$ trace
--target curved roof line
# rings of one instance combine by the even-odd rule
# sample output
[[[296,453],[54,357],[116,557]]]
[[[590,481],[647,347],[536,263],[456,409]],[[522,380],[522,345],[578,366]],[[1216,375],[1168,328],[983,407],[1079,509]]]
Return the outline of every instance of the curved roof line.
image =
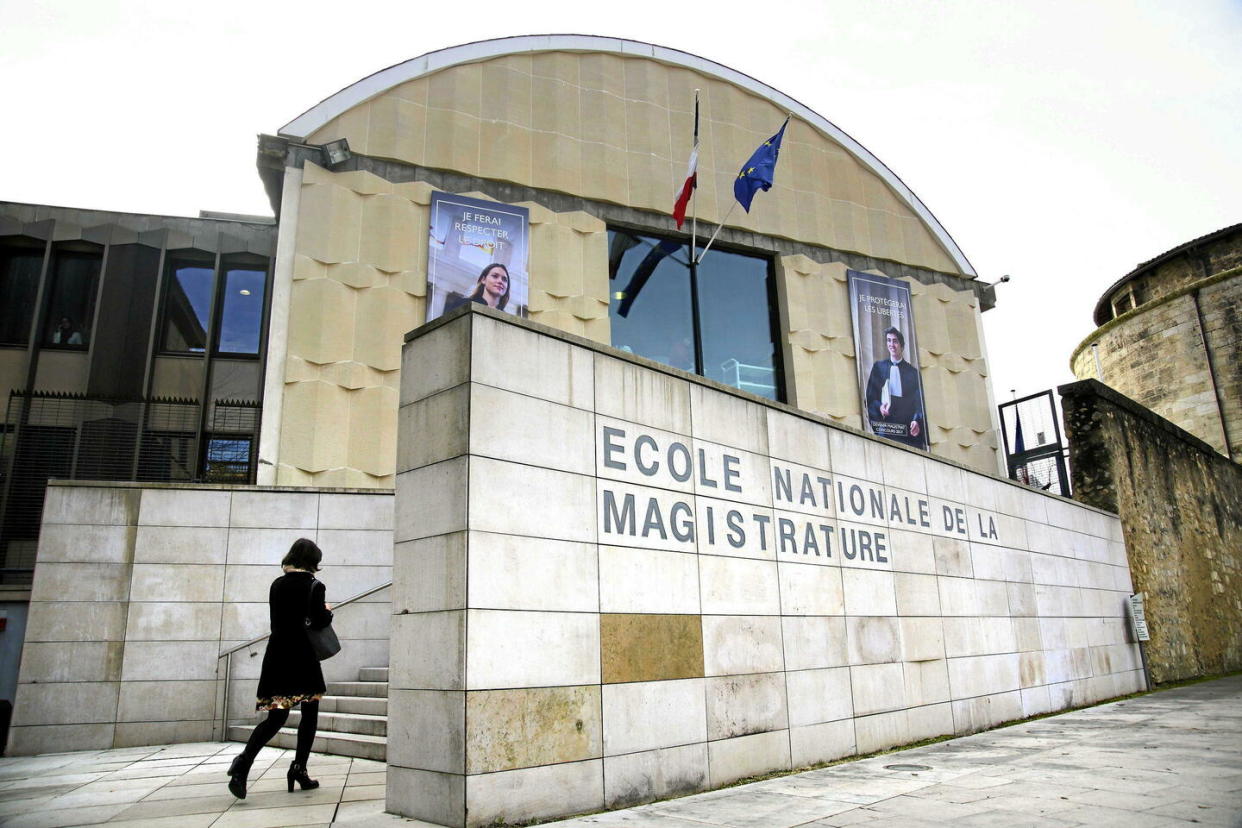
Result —
[[[1111,295],[1126,284],[1178,255],[1242,229],[1242,223],[1225,227],[1183,243],[1138,265],[1130,272],[1116,281],[1102,294],[1095,307],[1093,317],[1098,327],[1111,320]]]
[[[743,88],[796,115],[833,139],[885,182],[890,188],[927,226],[964,275],[977,278],[974,268],[948,232],[921,201],[898,176],[863,146],[834,124],[796,100],[750,76],[710,60],[685,52],[644,42],[590,35],[552,34],[518,36],[474,42],[431,52],[384,69],[360,80],[325,99],[281,128],[279,135],[302,141],[334,118],[400,84],[449,67],[516,53],[551,51],[604,52],[652,59],[712,76]]]

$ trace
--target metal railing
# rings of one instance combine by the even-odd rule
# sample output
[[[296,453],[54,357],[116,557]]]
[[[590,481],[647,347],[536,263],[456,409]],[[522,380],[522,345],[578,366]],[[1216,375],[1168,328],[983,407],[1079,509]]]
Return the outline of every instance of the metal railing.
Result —
[[[219,722],[219,741],[227,741],[229,704],[231,691],[232,656],[238,652],[252,647],[271,637],[269,632],[222,651],[217,658],[217,676],[220,676],[220,661],[224,659],[223,672],[223,690],[218,696],[217,708],[213,717],[213,723]],[[344,607],[391,586],[392,580],[367,589],[333,605],[334,614]]]

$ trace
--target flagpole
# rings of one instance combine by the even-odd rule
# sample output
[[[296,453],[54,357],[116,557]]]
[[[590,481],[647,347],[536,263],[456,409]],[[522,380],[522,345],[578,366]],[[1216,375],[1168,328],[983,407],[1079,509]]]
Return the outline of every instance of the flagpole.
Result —
[[[692,234],[691,255],[690,257],[692,264],[695,260],[697,241],[697,199],[694,199],[694,194],[692,191]],[[700,90],[696,88],[694,92],[694,114],[693,147],[697,151],[699,144],[699,98]],[[696,171],[696,178],[694,189],[697,190],[697,168]]]
[[[702,261],[702,259],[710,249],[720,231],[728,220],[737,205],[735,200],[726,214],[719,224],[702,252],[697,258],[696,263]]]

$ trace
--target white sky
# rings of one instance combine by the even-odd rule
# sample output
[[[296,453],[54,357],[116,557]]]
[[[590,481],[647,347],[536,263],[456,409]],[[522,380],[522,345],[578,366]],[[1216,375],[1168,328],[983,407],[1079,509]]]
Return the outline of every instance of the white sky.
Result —
[[[1094,328],[1091,312],[1102,291],[1137,264],[1190,239],[1242,220],[1242,2],[1238,0],[994,0],[824,0],[820,2],[678,3],[631,0],[616,4],[468,0],[462,3],[304,0],[296,3],[159,0],[0,0],[0,82],[5,106],[0,139],[0,199],[137,212],[195,216],[199,209],[271,214],[255,168],[256,134],[272,133],[317,102],[367,74],[426,52],[475,40],[531,33],[585,33],[641,40],[687,51],[740,70],[792,96],[848,132],[898,174],[940,220],[987,282],[1009,273],[1013,281],[998,288],[998,306],[984,316],[997,402],[1070,382],[1069,353]]]

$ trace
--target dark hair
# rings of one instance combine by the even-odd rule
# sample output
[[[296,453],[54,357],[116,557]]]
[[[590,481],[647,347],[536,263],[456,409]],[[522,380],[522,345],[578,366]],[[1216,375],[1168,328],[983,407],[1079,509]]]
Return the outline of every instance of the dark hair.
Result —
[[[505,292],[498,302],[497,309],[503,310],[506,306],[509,298],[512,282],[508,269],[503,263],[493,262],[484,267],[476,281],[476,287],[474,291],[471,295],[472,300],[482,298],[483,290],[483,281],[491,269],[498,267],[504,271],[506,278],[506,288]]]
[[[894,335],[898,340],[900,345],[904,348],[905,344],[904,336],[902,334],[896,327],[890,327],[884,331],[886,339],[888,335]]]
[[[298,538],[291,546],[289,551],[280,562],[282,567],[287,566],[312,572],[318,572],[319,564],[322,559],[322,552],[314,542],[305,538]]]

